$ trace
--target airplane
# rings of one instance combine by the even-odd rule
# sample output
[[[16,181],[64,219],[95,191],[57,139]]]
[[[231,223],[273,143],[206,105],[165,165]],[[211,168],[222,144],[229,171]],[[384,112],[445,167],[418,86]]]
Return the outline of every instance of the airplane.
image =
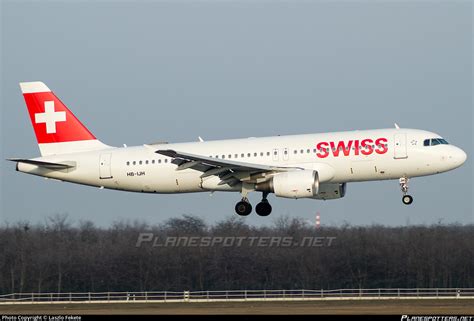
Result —
[[[122,191],[149,193],[182,193],[228,191],[241,193],[241,199],[235,206],[235,213],[247,217],[253,210],[248,198],[249,192],[262,192],[262,200],[254,208],[259,216],[267,216],[273,211],[267,196],[272,193],[279,197],[294,199],[306,198],[321,200],[341,199],[345,196],[347,183],[386,180],[398,180],[402,194],[402,202],[407,205],[413,203],[413,197],[407,193],[410,178],[442,173],[460,167],[467,159],[466,153],[461,149],[450,144],[438,134],[424,130],[400,128],[396,123],[395,128],[269,137],[206,141],[199,137],[199,141],[184,143],[171,143],[161,142],[131,147],[114,147],[104,144],[93,135],[56,96],[43,82],[22,82],[20,85],[42,157],[7,159],[16,162],[16,171],[56,180]]]

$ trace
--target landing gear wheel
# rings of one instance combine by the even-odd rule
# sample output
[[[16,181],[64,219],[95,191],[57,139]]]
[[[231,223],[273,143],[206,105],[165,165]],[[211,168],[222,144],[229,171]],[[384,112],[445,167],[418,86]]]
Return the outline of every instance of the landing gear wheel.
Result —
[[[413,201],[413,197],[409,195],[404,195],[402,198],[402,202],[406,205],[410,205]]]
[[[399,181],[400,187],[403,195],[402,198],[402,202],[406,205],[410,205],[413,201],[413,197],[407,194],[408,192],[408,186],[409,178],[405,177],[403,177],[399,179]]]
[[[248,216],[252,211],[252,207],[248,200],[242,200],[236,204],[235,209],[236,213],[241,216]]]
[[[256,205],[256,213],[260,216],[267,216],[271,213],[272,209],[272,207],[266,199],[265,199]]]

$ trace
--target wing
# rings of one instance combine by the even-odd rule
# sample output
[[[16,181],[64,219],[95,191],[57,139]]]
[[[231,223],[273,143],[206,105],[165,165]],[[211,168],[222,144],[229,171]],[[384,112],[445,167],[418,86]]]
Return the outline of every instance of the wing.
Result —
[[[155,150],[156,153],[173,158],[172,163],[177,165],[176,170],[184,170],[189,168],[203,172],[202,178],[214,175],[221,179],[219,185],[227,184],[232,186],[240,182],[259,183],[267,180],[271,174],[278,172],[296,170],[301,170],[304,168],[294,167],[284,167],[250,163],[215,158],[172,150]],[[148,148],[154,148],[150,146]]]

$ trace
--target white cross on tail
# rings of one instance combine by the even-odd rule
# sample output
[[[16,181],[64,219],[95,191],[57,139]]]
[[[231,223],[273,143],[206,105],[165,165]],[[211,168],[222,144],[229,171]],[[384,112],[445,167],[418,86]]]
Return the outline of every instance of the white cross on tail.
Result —
[[[37,124],[42,123],[46,123],[46,134],[56,133],[56,122],[66,121],[66,112],[63,111],[59,112],[55,112],[54,105],[54,101],[44,101],[45,113],[35,113],[35,123]]]

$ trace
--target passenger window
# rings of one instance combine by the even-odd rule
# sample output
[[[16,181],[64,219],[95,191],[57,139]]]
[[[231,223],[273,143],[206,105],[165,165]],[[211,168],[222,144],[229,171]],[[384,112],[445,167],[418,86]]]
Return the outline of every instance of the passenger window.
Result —
[[[140,159],[139,164],[142,165],[142,161]]]
[[[147,164],[148,166],[149,162],[148,159],[147,161],[146,159],[145,164]]]
[[[136,165],[136,161],[133,161],[133,165]]]
[[[267,156],[270,156],[270,152],[267,152]]]
[[[165,159],[164,162],[167,163],[168,161],[168,159]]]
[[[153,164],[155,164],[155,160],[153,158],[152,163]]]
[[[231,159],[231,154],[230,155],[229,153],[228,158]]]
[[[235,153],[234,158],[238,158],[238,154],[236,154]]]
[[[243,159],[245,154],[243,153],[242,153],[241,156]]]
[[[251,157],[251,154],[249,153],[248,152],[247,157]]]
[[[126,165],[129,166],[130,164],[129,160],[128,162],[127,160]]]
[[[161,159],[160,160],[159,158],[158,163],[161,163]]]
[[[264,153],[262,152],[260,152],[260,156],[264,156]]]

